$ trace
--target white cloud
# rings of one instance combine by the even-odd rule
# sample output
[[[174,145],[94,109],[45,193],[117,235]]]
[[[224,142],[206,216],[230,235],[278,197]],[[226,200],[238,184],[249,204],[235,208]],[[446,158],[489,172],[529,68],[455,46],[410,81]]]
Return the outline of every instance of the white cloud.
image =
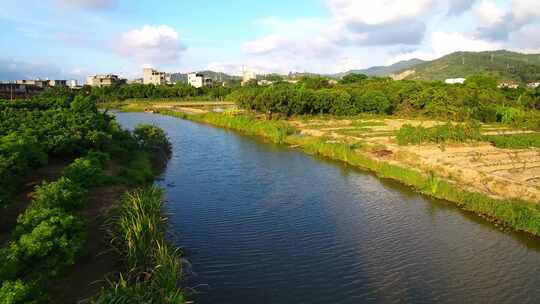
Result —
[[[502,41],[507,41],[513,32],[517,32],[524,27],[530,24],[540,24],[540,1],[536,0],[512,0],[509,6],[503,3],[492,0],[483,0],[476,6],[475,11],[477,17],[480,24],[476,36],[488,39]]]
[[[502,49],[502,43],[490,42],[460,33],[456,32],[447,32],[437,31],[430,34],[428,47],[413,51],[397,55],[388,60],[386,64],[392,64],[404,60],[416,58],[424,60],[431,60],[459,51],[470,51],[475,52]]]
[[[475,15],[482,24],[487,25],[492,25],[503,21],[505,17],[506,13],[503,8],[499,7],[494,0],[482,0],[475,6],[474,11]]]
[[[514,22],[518,25],[524,25],[533,22],[538,22],[540,18],[540,1],[536,0],[513,0],[512,3],[512,18]]]
[[[119,54],[133,59],[138,63],[142,65],[153,65],[158,66],[168,64],[173,64],[177,63],[180,57],[180,53],[186,48],[181,44],[178,33],[172,28],[166,25],[154,26],[147,25],[139,29],[132,30],[121,34],[117,45],[115,49]]]
[[[436,1],[432,0],[390,0],[368,1],[342,0],[328,0],[329,7],[335,19],[348,24],[378,25],[391,23],[399,21],[415,19],[422,16],[427,13]]]

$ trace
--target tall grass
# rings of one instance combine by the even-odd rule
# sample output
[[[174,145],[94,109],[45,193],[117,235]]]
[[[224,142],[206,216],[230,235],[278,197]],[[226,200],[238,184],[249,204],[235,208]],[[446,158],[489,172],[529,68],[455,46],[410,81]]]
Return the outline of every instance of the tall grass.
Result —
[[[159,112],[160,113],[199,122],[206,123],[216,126],[228,129],[240,131],[245,134],[267,138],[273,142],[278,143],[285,143],[285,139],[290,135],[295,134],[295,129],[285,122],[277,120],[260,120],[253,116],[243,115],[231,115],[215,113],[209,113],[197,115],[191,115],[168,110],[164,110]]]
[[[128,270],[126,274],[121,274],[116,282],[111,282],[111,287],[100,294],[94,303],[184,303],[184,295],[180,286],[182,271],[181,253],[166,243],[164,236],[166,225],[166,219],[161,215],[162,199],[163,191],[155,187],[150,187],[127,192],[122,201],[117,222],[114,231],[116,247],[122,255],[126,257]]]

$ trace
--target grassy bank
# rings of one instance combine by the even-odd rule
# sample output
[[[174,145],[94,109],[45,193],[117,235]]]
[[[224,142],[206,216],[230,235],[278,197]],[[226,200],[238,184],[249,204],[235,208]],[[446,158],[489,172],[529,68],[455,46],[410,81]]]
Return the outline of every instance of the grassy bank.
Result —
[[[183,292],[179,285],[181,280],[182,267],[181,256],[179,251],[168,245],[164,238],[166,223],[166,219],[161,215],[162,198],[163,192],[159,189],[152,186],[131,191],[126,193],[119,208],[118,215],[109,228],[112,238],[114,247],[120,255],[125,257],[126,271],[118,275],[118,279],[110,281],[110,288],[104,289],[93,303],[184,303],[184,298]]]
[[[213,113],[201,115],[192,115],[166,110],[159,113],[238,131],[248,135],[259,136],[276,143],[283,143],[303,149],[308,154],[323,156],[332,159],[342,161],[353,166],[363,168],[373,172],[380,177],[393,179],[409,186],[421,193],[437,198],[453,202],[465,210],[475,213],[493,222],[497,222],[516,230],[525,231],[535,235],[540,235],[540,206],[534,203],[518,200],[504,200],[496,199],[480,193],[466,191],[456,184],[437,176],[430,172],[420,172],[413,169],[392,164],[385,161],[381,161],[371,157],[354,144],[341,143],[324,139],[295,134],[295,130],[284,122],[276,121],[267,121],[248,116],[235,116]]]

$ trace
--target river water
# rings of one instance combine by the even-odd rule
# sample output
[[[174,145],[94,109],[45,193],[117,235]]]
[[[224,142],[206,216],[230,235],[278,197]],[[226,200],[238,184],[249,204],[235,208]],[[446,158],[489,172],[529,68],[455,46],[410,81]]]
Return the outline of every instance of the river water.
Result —
[[[198,303],[451,303],[540,303],[540,239],[517,233],[502,232],[480,219],[458,209],[450,203],[426,198],[395,182],[381,180],[368,173],[335,162],[314,158],[286,147],[267,143],[228,131],[175,118],[146,113],[116,113],[117,119],[123,127],[132,128],[139,123],[153,123],[166,131],[173,145],[173,155],[159,184],[166,189],[166,205],[173,242],[184,250],[186,257],[192,265],[186,283],[198,292],[192,298]]]

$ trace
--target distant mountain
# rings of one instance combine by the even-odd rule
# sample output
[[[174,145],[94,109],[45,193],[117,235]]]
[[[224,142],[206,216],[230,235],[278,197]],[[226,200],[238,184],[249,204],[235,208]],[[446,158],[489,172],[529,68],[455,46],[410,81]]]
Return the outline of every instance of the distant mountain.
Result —
[[[226,73],[210,71],[208,70],[204,70],[206,71],[198,71],[193,73],[201,73],[208,77],[212,78],[215,81],[219,81],[240,80],[241,78],[242,77],[226,74]],[[187,77],[188,73],[172,73],[171,76],[171,81],[174,82],[187,82]]]
[[[495,78],[500,81],[511,81],[525,83],[540,80],[540,54],[524,54],[502,50],[496,51],[474,52],[456,52],[432,61],[428,61],[414,66],[403,68],[393,74],[394,79],[437,80],[444,80],[450,78],[465,78],[474,74],[487,74]]]
[[[377,76],[381,77],[384,76],[388,76],[396,72],[416,66],[425,62],[425,61],[416,58],[411,60],[401,61],[396,63],[388,66],[376,66],[365,69],[356,70],[352,70],[342,73],[331,75],[331,77],[336,78],[340,78],[346,75],[351,74],[364,74],[368,76]]]

